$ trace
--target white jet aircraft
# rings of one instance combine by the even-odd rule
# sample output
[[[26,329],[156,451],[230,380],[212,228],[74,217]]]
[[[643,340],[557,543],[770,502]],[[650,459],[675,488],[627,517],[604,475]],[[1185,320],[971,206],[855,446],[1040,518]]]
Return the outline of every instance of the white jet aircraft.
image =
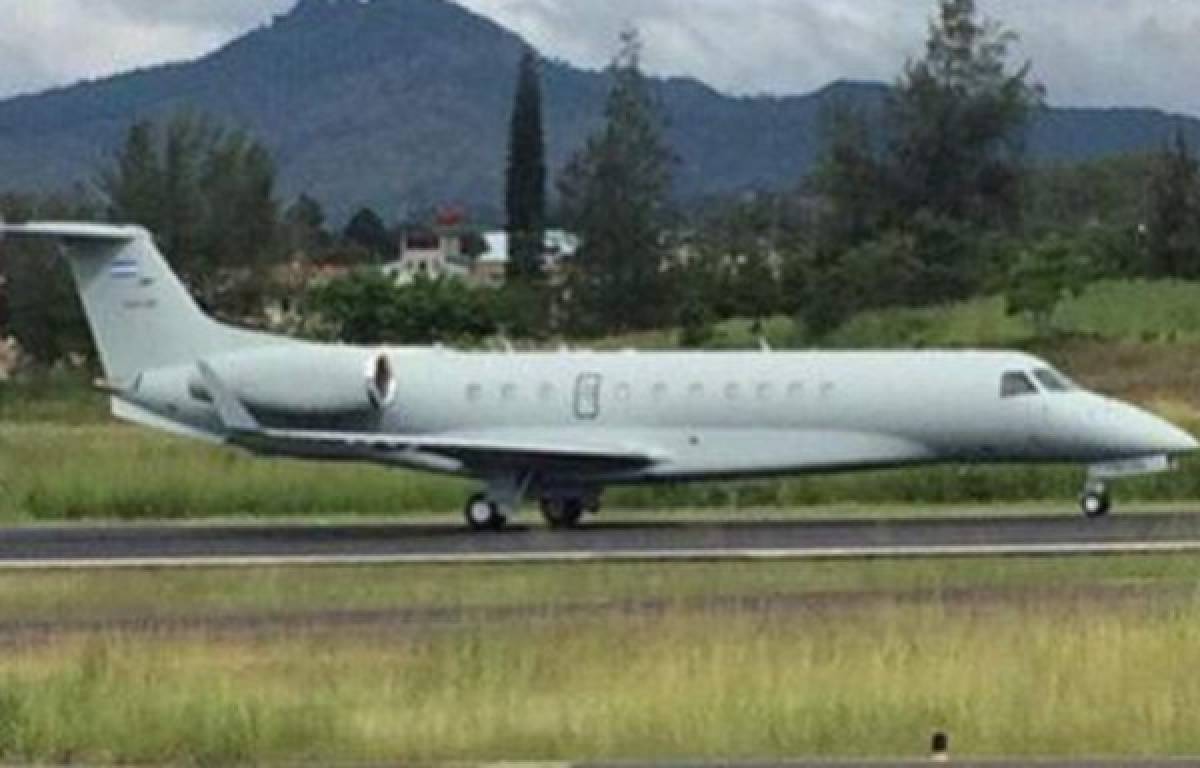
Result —
[[[0,226],[5,237],[52,239],[65,247],[100,355],[115,416],[133,423],[238,447],[263,456],[359,461],[476,478],[484,489],[464,506],[466,521],[475,530],[500,530],[528,497],[540,500],[544,517],[554,527],[569,527],[597,508],[607,486],[838,472],[944,463],[1071,462],[1090,467],[1080,504],[1088,517],[1102,517],[1110,510],[1108,479],[1169,470],[1175,458],[1198,448],[1192,436],[1143,410],[1080,389],[1044,362],[1026,354],[984,351],[663,353],[616,352],[478,353],[432,348],[368,348],[310,343],[227,327],[202,313],[142,228],[79,223],[29,223]]]

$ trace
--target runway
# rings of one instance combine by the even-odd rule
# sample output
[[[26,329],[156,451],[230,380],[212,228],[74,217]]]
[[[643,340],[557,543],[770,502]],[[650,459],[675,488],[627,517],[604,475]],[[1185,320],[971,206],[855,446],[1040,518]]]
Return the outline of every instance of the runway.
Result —
[[[1072,518],[1028,517],[789,522],[593,523],[574,531],[551,531],[536,525],[518,526],[499,534],[472,534],[456,524],[424,524],[142,525],[29,527],[0,530],[0,569],[278,565],[512,563],[616,561],[816,560],[837,559],[1033,556],[1200,552],[1200,513],[1139,514],[1096,521]]]

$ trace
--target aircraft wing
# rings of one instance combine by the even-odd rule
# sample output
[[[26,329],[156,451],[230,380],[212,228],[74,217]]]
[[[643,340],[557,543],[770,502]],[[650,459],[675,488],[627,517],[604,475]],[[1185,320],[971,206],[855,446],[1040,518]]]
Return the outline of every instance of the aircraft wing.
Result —
[[[648,466],[661,460],[648,452],[617,445],[577,444],[554,442],[539,442],[501,438],[491,439],[449,435],[400,435],[380,433],[327,432],[263,429],[246,437],[283,446],[288,444],[307,445],[336,451],[342,449],[351,452],[433,454],[458,459],[468,464],[481,459],[491,461],[509,459],[556,462],[566,461],[599,464]]]
[[[574,444],[541,438],[533,440],[511,435],[483,436],[428,435],[270,429],[262,427],[207,363],[200,362],[198,369],[211,395],[219,416],[232,441],[250,449],[268,453],[328,457],[383,458],[428,469],[455,472],[470,465],[515,462],[531,462],[541,464],[585,464],[597,469],[646,467],[665,459],[645,450],[618,445],[591,442]]]

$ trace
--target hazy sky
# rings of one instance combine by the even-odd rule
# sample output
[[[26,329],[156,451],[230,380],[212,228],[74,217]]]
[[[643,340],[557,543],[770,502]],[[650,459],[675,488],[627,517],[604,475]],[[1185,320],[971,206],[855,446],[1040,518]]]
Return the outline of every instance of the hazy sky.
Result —
[[[602,66],[612,54],[619,29],[630,21],[642,29],[648,68],[660,74],[690,74],[724,90],[740,93],[809,91],[837,78],[892,80],[907,56],[919,52],[935,0],[460,0],[462,4],[521,33],[544,53],[583,66]],[[983,9],[1022,35],[1021,54],[1034,60],[1036,76],[1048,86],[1052,103],[1085,106],[1153,106],[1200,115],[1200,0],[980,0]],[[168,61],[196,57],[289,9],[296,0],[0,0],[6,18],[0,24],[0,95],[10,95]]]

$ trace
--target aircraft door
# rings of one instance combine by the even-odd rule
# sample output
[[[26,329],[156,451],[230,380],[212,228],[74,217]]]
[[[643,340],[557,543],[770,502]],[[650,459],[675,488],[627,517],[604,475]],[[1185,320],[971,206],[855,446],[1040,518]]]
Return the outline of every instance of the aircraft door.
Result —
[[[602,385],[602,377],[597,374],[584,374],[579,376],[576,383],[575,398],[575,413],[577,420],[594,421],[600,416],[600,401]]]

